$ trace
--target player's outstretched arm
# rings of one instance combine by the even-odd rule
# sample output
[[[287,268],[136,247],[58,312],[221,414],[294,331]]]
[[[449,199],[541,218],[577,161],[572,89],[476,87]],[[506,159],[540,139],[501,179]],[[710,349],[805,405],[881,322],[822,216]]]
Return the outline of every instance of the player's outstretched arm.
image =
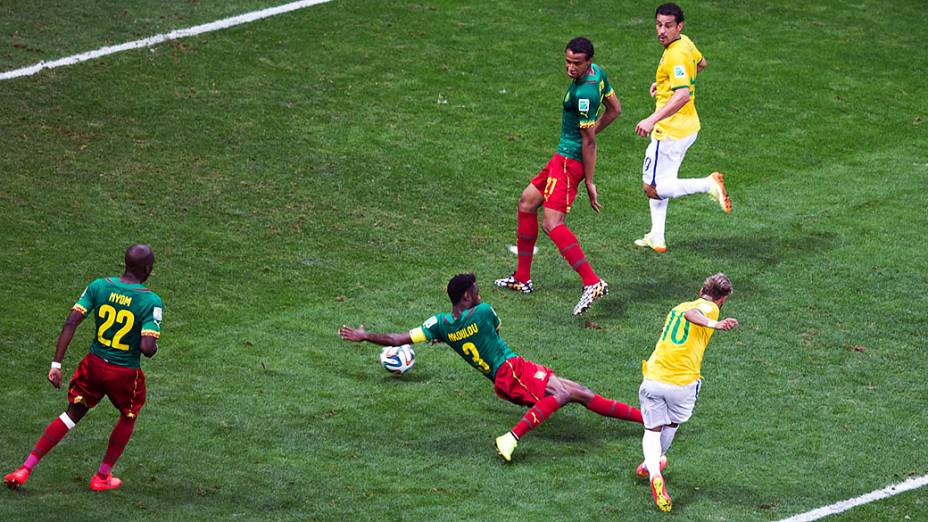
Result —
[[[80,312],[76,310],[71,310],[61,330],[56,343],[56,349],[52,364],[47,376],[49,382],[56,388],[60,388],[62,379],[61,362],[63,359],[77,327],[84,320],[84,315]]]
[[[691,323],[705,327],[726,331],[736,328],[739,324],[736,318],[729,317],[719,321],[714,321],[705,316],[702,312],[695,308],[689,310],[684,314],[684,318]]]
[[[409,332],[399,333],[377,333],[367,332],[362,325],[357,328],[354,328],[344,325],[339,330],[339,336],[344,340],[355,342],[361,342],[365,341],[384,346],[399,346],[413,343],[411,336]]]

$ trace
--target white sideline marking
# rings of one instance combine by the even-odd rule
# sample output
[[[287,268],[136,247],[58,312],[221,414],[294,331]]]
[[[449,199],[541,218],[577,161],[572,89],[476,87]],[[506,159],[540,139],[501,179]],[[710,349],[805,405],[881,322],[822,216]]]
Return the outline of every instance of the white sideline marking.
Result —
[[[264,9],[188,28],[155,35],[150,37],[113,46],[107,46],[91,51],[51,61],[41,61],[30,66],[0,73],[0,80],[33,75],[44,69],[50,69],[82,62],[108,55],[128,50],[152,46],[163,42],[197,35],[247,23],[315,5],[332,1],[330,0],[301,0],[274,7]]]
[[[820,519],[833,514],[841,513],[857,506],[893,496],[901,493],[928,485],[928,474],[920,477],[911,478],[897,484],[854,498],[838,502],[834,504],[820,508],[784,519],[779,522],[808,522]]]

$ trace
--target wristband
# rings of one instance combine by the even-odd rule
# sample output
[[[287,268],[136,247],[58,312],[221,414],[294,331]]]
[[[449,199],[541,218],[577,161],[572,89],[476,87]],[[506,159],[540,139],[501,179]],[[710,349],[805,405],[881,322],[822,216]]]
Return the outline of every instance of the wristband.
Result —
[[[711,319],[707,321],[706,327],[715,329],[718,321],[712,320]]]
[[[51,368],[54,369],[61,369],[62,366],[60,362],[52,361],[51,364]]]

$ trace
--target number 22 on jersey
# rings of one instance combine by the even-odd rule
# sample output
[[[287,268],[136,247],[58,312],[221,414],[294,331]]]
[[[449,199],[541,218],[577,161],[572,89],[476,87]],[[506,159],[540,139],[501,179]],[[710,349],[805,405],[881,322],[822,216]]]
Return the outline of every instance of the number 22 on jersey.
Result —
[[[108,304],[104,304],[98,308],[98,315],[103,321],[98,329],[97,335],[97,339],[100,344],[111,348],[125,351],[129,351],[129,346],[121,342],[123,337],[130,332],[134,324],[135,317],[133,313],[125,309],[117,311],[114,307]],[[107,339],[105,335],[110,328],[115,323],[123,326],[115,332],[111,339]]]

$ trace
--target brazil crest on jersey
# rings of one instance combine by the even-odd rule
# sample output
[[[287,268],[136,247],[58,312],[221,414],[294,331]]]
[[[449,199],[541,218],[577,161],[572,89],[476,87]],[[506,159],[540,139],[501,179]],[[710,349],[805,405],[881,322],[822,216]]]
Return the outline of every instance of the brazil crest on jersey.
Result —
[[[92,312],[95,320],[95,334],[90,346],[90,351],[111,364],[133,368],[140,368],[141,339],[144,335],[159,338],[163,304],[161,297],[141,284],[131,284],[120,282],[118,277],[106,277],[95,280],[89,284],[72,308],[86,316]]]
[[[614,90],[608,79],[604,70],[596,64],[591,64],[589,69],[585,75],[570,82],[564,100],[563,107],[562,126],[557,153],[563,156],[577,160],[582,162],[582,137],[579,129],[594,126],[598,117],[603,98],[614,94]]]
[[[486,303],[482,303],[473,308],[463,310],[459,319],[454,319],[451,313],[440,313],[431,317],[420,326],[410,331],[413,342],[440,341],[447,344],[469,364],[493,381],[497,370],[506,360],[518,356],[508,346],[498,333],[500,321],[492,307]]]

